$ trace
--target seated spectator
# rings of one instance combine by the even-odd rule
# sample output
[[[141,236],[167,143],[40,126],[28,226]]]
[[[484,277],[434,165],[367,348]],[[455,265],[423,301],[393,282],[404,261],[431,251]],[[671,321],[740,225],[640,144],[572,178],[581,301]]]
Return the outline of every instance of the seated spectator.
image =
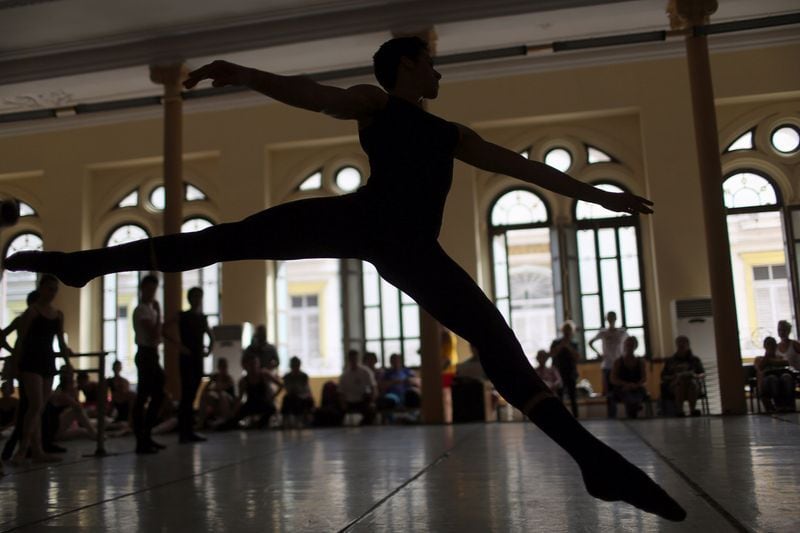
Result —
[[[178,403],[168,391],[164,391],[164,398],[160,406],[155,423],[151,431],[153,435],[161,435],[173,432],[178,428]]]
[[[55,440],[61,440],[84,437],[91,439],[96,438],[96,432],[78,398],[79,391],[75,381],[75,374],[71,366],[63,365],[59,371],[60,382],[50,399],[49,403],[54,410],[52,415],[57,415],[57,428],[55,432]],[[56,424],[51,417],[51,422],[55,428]]]
[[[96,417],[96,411],[99,394],[99,385],[96,381],[91,381],[90,377],[87,371],[81,370],[77,372],[77,389],[84,394],[84,401],[83,405],[87,413],[87,415],[93,418]]]
[[[704,376],[704,368],[700,359],[692,353],[688,337],[679,335],[676,339],[676,353],[666,360],[661,375],[662,391],[667,392],[675,401],[677,411],[676,416],[686,416],[683,408],[684,402],[688,401],[691,416],[698,416],[702,413],[695,407],[700,390],[699,380]]]
[[[487,381],[488,379],[480,362],[478,348],[472,344],[470,345],[471,357],[456,365],[456,377],[461,378],[470,378],[481,381]]]
[[[199,421],[200,427],[216,428],[228,422],[233,417],[236,400],[235,383],[228,370],[228,360],[220,357],[217,362],[217,371],[210,376],[209,382],[201,394],[199,410]]]
[[[800,342],[790,338],[792,327],[791,323],[785,320],[778,321],[778,330],[779,340],[776,351],[777,355],[785,358],[790,366],[796,370],[800,371]]]
[[[301,371],[301,362],[299,358],[295,356],[290,359],[290,372],[283,377],[283,381],[285,392],[282,403],[281,412],[284,417],[284,426],[288,427],[291,417],[296,424],[304,425],[309,420],[307,420],[314,406],[310,388],[308,375]]]
[[[259,358],[251,355],[244,358],[244,368],[246,375],[239,380],[239,394],[234,415],[226,427],[234,426],[246,418],[251,418],[251,427],[265,428],[269,426],[270,419],[276,411],[271,385],[275,383],[280,388],[283,384],[266,369],[261,368],[261,362]]]
[[[557,368],[553,366],[546,366],[546,363],[550,356],[548,352],[544,350],[539,350],[536,357],[538,365],[535,369],[537,373],[542,380],[549,388],[552,392],[556,393],[562,386],[562,380]]]
[[[380,383],[380,390],[382,394],[379,403],[382,409],[394,409],[399,406],[410,408],[419,408],[421,401],[419,389],[420,386],[419,379],[414,371],[405,367],[400,354],[392,354],[390,357],[390,367],[384,371]]]
[[[314,426],[323,427],[339,426],[342,424],[345,414],[342,404],[341,396],[337,384],[332,381],[328,381],[323,385],[320,406],[314,412],[313,422]]]
[[[765,354],[756,358],[754,363],[757,373],[758,386],[761,393],[761,398],[767,412],[794,410],[794,401],[795,378],[789,367],[788,360],[777,354],[777,341],[772,337],[766,337],[763,343]]]
[[[7,380],[2,383],[2,395],[0,398],[0,432],[15,425],[19,404],[19,399],[13,396],[14,390],[13,381]]]
[[[377,367],[378,362],[378,358],[376,353],[372,352],[365,352],[362,359],[362,363],[367,369],[371,371],[375,379],[376,383],[380,382],[383,373],[383,369]]]
[[[107,379],[108,388],[111,392],[111,400],[114,412],[114,421],[108,428],[126,429],[131,429],[130,419],[135,398],[135,393],[131,392],[130,382],[121,375],[122,364],[118,359],[112,364],[113,376]]]
[[[636,337],[628,336],[623,343],[623,355],[615,361],[609,383],[614,387],[613,391],[617,399],[625,404],[626,411],[628,418],[637,418],[647,394],[645,387],[646,375],[644,360],[635,355],[635,351],[638,346],[638,341]]]
[[[347,355],[347,363],[339,381],[339,387],[343,400],[346,412],[357,412],[362,414],[361,425],[367,425],[373,422],[375,415],[375,401],[377,397],[377,386],[374,375],[359,361],[359,353],[355,350],[350,350]]]

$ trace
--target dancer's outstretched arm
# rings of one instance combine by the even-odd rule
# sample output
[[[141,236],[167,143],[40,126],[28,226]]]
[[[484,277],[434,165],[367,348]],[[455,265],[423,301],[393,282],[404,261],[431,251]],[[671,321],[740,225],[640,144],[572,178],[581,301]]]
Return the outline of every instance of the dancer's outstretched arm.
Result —
[[[607,192],[577,180],[541,162],[527,159],[510,150],[485,140],[468,127],[458,124],[460,137],[455,153],[456,158],[483,170],[513,177],[566,196],[598,204],[614,211],[632,213],[652,213],[652,202],[644,198],[626,192],[622,193]]]
[[[324,113],[343,120],[368,120],[372,115],[385,106],[388,95],[378,87],[370,85],[359,85],[346,89],[319,84],[305,75],[285,76],[257,70],[221,60],[217,60],[190,72],[183,84],[188,89],[194,87],[202,80],[211,79],[213,87],[234,86],[245,86],[288,105],[312,111]]]

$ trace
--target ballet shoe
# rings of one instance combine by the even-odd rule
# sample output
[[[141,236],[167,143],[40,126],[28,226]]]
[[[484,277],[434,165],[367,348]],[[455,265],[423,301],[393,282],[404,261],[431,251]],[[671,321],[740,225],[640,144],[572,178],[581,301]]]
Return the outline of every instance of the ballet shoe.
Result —
[[[86,285],[91,278],[85,271],[69,269],[64,266],[66,254],[62,252],[23,251],[14,254],[4,259],[3,264],[4,269],[12,271],[24,271],[50,273],[57,277],[64,284],[73,287],[80,288]]]
[[[686,511],[644,472],[610,448],[606,448],[595,459],[585,466],[581,466],[581,470],[587,491],[594,497],[606,501],[624,501],[646,512],[651,513],[672,521],[683,521],[686,516]]]

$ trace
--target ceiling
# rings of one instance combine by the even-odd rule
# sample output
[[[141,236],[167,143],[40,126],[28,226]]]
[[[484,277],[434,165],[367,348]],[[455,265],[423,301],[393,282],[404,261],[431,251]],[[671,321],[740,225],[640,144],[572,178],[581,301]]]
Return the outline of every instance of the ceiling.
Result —
[[[114,0],[0,0],[0,115],[38,109],[66,108],[78,104],[159,95],[161,89],[149,81],[148,64],[183,59],[191,69],[217,57],[280,73],[315,73],[369,65],[373,51],[395,31],[434,27],[437,35],[437,53],[441,55],[643,31],[668,29],[665,0],[604,1],[594,0],[299,0]],[[722,0],[712,22],[721,22],[798,12],[798,0]],[[800,40],[797,25],[759,32],[758,42]],[[554,69],[567,60],[528,56],[502,64],[516,68],[534,67],[537,62]],[[753,32],[744,32],[724,42],[753,42]],[[489,61],[484,69],[470,69],[470,76],[496,72]],[[569,59],[599,60],[598,52],[587,52]],[[658,45],[638,49],[658,54]]]

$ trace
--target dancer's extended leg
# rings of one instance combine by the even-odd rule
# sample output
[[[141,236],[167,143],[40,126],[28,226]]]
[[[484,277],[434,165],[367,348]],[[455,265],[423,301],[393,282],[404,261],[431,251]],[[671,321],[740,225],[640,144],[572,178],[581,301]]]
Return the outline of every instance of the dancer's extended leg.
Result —
[[[510,403],[528,415],[532,421],[571,455],[580,467],[587,489],[594,497],[609,501],[625,501],[648,512],[656,513],[671,520],[682,520],[686,513],[672,498],[643,472],[585,430],[539,378],[527,359],[517,339],[497,309],[468,275],[436,244],[412,250],[394,250],[375,262],[382,276],[412,297],[446,327],[477,346],[482,366],[497,389]]]
[[[287,203],[262,211],[238,222],[220,224],[198,232],[169,235],[106,248],[69,253],[57,252],[20,252],[6,259],[4,265],[7,269],[52,273],[67,285],[79,287],[96,277],[113,272],[155,270],[170,272],[190,270],[218,262],[251,259],[294,259],[318,257],[358,257],[363,243],[359,236],[365,226],[361,216],[362,206],[352,195],[333,198],[316,198]]]

